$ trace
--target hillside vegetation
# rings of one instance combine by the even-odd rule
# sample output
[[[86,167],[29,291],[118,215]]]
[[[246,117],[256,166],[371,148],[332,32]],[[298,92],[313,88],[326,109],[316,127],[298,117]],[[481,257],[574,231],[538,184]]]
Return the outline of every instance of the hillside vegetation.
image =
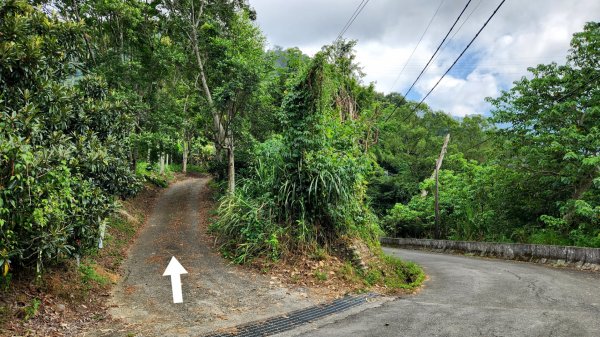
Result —
[[[352,262],[365,278],[367,264],[394,271],[404,282],[401,287],[423,278],[417,267],[382,257],[378,241],[380,235],[544,243],[600,247],[600,24],[589,23],[573,37],[567,63],[532,66],[531,75],[514,83],[514,87],[491,101],[491,118],[477,115],[457,120],[451,114],[411,102],[396,93],[384,95],[362,81],[363,74],[354,57],[355,41],[337,40],[310,58],[297,48],[265,50],[265,38],[255,23],[256,13],[245,1],[142,1],[126,0],[40,1],[4,0],[0,2],[0,264],[3,283],[8,283],[11,274],[31,270],[40,276],[45,267],[95,252],[120,201],[136,194],[146,180],[165,187],[170,164],[175,162],[182,171],[208,171],[217,179],[222,197],[212,230],[219,238],[223,254],[241,264],[258,258],[275,260],[297,255],[333,255]],[[446,135],[451,137],[439,176],[439,222],[436,230],[433,170]]]

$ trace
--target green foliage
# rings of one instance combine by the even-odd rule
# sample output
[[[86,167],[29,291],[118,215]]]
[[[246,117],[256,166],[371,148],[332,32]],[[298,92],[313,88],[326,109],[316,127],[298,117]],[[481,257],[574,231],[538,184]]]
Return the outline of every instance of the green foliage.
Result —
[[[391,256],[384,255],[383,257],[384,263],[391,267],[392,272],[383,275],[383,282],[388,288],[395,289],[414,289],[422,285],[425,280],[426,276],[422,268],[413,262],[406,262]]]
[[[99,228],[106,216],[113,211],[113,196],[128,196],[136,192],[140,186],[127,164],[126,142],[131,123],[128,109],[111,96],[103,77],[92,74],[81,76],[76,61],[80,54],[82,27],[79,23],[65,22],[49,16],[23,1],[11,0],[0,4],[0,85],[0,249],[16,265],[34,265],[40,274],[45,263],[74,255],[81,255],[97,244]]]
[[[431,176],[445,136],[449,133],[451,137],[448,153],[462,153],[466,159],[482,161],[489,157],[490,153],[489,143],[484,142],[491,137],[487,121],[480,116],[466,117],[459,122],[443,112],[431,112],[427,106],[422,106],[420,110],[414,111],[416,104],[411,102],[403,104],[403,99],[397,94],[392,94],[379,98],[384,113],[382,115],[387,117],[394,111],[392,117],[379,123],[379,141],[372,150],[381,169],[370,181],[369,188],[369,194],[372,199],[373,208],[379,215],[383,215],[397,203],[408,203],[413,196],[420,192],[419,184],[425,179]],[[389,104],[402,104],[399,108],[394,107]],[[453,164],[445,162],[444,167]]]
[[[207,169],[205,166],[192,164],[188,164],[187,167],[187,173],[205,174],[207,173]],[[176,163],[172,163],[174,164],[169,164],[167,167],[166,172],[182,172],[182,164]]]
[[[324,244],[334,241],[339,236],[350,233],[357,233],[369,238],[376,234],[372,227],[373,219],[365,203],[366,179],[372,168],[371,160],[358,145],[362,129],[353,119],[343,120],[347,107],[334,105],[341,89],[345,87],[351,76],[338,68],[351,54],[349,48],[342,56],[337,55],[338,49],[327,49],[315,56],[311,66],[293,83],[283,103],[283,109],[286,115],[283,120],[284,130],[283,144],[286,149],[283,166],[277,175],[276,192],[277,203],[282,207],[282,220],[289,224],[300,224],[292,228],[294,237],[301,243],[309,243],[315,241]],[[352,47],[342,44],[334,47],[341,49]]]
[[[370,262],[368,269],[364,270],[354,271],[350,270],[351,265],[345,265],[342,270],[343,275],[348,275],[356,274],[356,276],[350,276],[350,280],[355,277],[360,277],[366,286],[376,286],[374,285],[384,286],[391,290],[406,289],[411,290],[420,286],[425,279],[425,275],[421,267],[411,262],[405,262],[392,256],[381,254],[379,261]]]
[[[97,273],[93,265],[81,264],[79,267],[79,271],[82,284],[90,286],[91,281],[99,285],[105,285],[109,283],[109,280],[105,277]]]
[[[422,117],[409,115],[406,124],[397,124],[392,120],[382,126],[381,147],[375,150],[380,166],[388,172],[374,180],[373,199],[384,203],[395,202],[394,206],[388,206],[384,219],[384,226],[389,235],[421,237],[431,237],[434,223],[433,179],[428,178],[440,148],[430,144],[441,144],[441,138],[447,131],[452,135],[450,147],[439,176],[439,193],[440,215],[443,235],[448,239],[464,240],[509,241],[598,247],[600,197],[598,179],[600,171],[598,126],[600,122],[598,74],[600,30],[598,23],[588,23],[582,32],[574,35],[567,63],[563,65],[551,64],[530,68],[533,77],[516,81],[514,87],[495,99],[489,99],[493,106],[491,122],[504,124],[501,129],[487,129],[486,122],[476,118],[466,118],[460,122],[424,124],[429,112],[424,112]],[[411,169],[424,158],[424,165],[418,170]],[[418,190],[427,190],[427,196],[421,196]],[[472,151],[485,143],[490,144],[476,151]],[[407,110],[407,105],[399,108],[401,113]],[[417,189],[414,185],[415,179],[421,182]],[[428,146],[436,152],[427,151]]]
[[[397,236],[406,236],[417,237],[424,236],[425,232],[429,231],[432,229],[423,225],[423,221],[420,219],[425,216],[422,212],[412,209],[408,206],[398,202],[388,213],[382,220],[384,229],[388,235],[396,237]]]
[[[173,172],[170,167],[170,165],[165,165],[165,172],[161,175],[158,165],[152,165],[143,161],[139,161],[141,162],[137,162],[136,169],[136,175],[157,186],[163,188],[167,188],[169,181],[173,179]]]
[[[515,86],[498,98],[490,100],[494,107],[493,113],[495,122],[510,123],[510,127],[500,131],[504,151],[502,159],[518,176],[522,192],[515,199],[535,207],[529,214],[533,219],[527,219],[536,227],[534,239],[546,238],[550,241],[574,244],[585,244],[581,237],[591,238],[592,245],[600,228],[595,209],[600,205],[598,186],[594,184],[600,173],[600,164],[598,153],[600,146],[600,111],[598,107],[600,92],[598,84],[600,55],[596,47],[600,44],[600,25],[596,23],[587,23],[583,32],[574,34],[571,44],[571,49],[565,65],[549,64],[530,68],[533,77],[515,82]]]
[[[317,278],[317,280],[322,281],[322,282],[327,280],[328,278],[328,277],[327,273],[323,272],[324,271],[315,270],[314,273],[315,278]]]
[[[26,322],[27,321],[37,315],[42,302],[41,301],[41,300],[37,298],[33,298],[30,304],[22,308],[24,316],[23,318]]]
[[[288,82],[290,86],[283,101],[281,122],[283,133],[255,146],[251,169],[236,193],[225,196],[219,209],[219,218],[213,227],[225,240],[224,248],[237,261],[244,261],[251,257],[268,254],[275,256],[280,253],[279,243],[284,239],[287,249],[306,249],[333,244],[343,235],[360,236],[373,242],[379,232],[375,219],[365,203],[366,179],[372,169],[372,161],[360,147],[359,142],[362,130],[356,120],[339,118],[348,112],[346,106],[336,106],[341,88],[350,83],[350,74],[343,73],[339,66],[350,51],[348,45],[340,45],[336,48],[346,48],[346,53],[337,56],[338,49],[329,49],[317,54],[310,64],[295,79]]]
[[[366,272],[366,273],[364,277],[364,281],[370,286],[374,285],[378,283],[383,279],[383,275],[380,269],[371,269]]]
[[[9,290],[12,278],[12,273],[8,272],[6,274],[0,275],[0,288],[3,292],[7,292]]]
[[[282,233],[282,228],[275,223],[272,211],[274,207],[272,200],[265,197],[255,199],[247,195],[248,192],[241,188],[233,194],[226,195],[222,201],[218,210],[218,221],[212,226],[213,230],[226,239],[222,246],[222,251],[236,263],[244,263],[257,256],[266,255],[274,259],[278,258],[280,252],[279,239]]]

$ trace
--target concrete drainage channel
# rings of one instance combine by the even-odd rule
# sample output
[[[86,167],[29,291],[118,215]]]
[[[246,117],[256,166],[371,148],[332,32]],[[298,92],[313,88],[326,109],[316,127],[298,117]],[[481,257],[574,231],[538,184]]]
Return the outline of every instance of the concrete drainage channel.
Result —
[[[267,336],[291,330],[305,324],[307,324],[330,315],[341,312],[365,303],[371,298],[379,297],[379,295],[371,293],[367,294],[354,296],[347,296],[328,303],[307,308],[295,311],[285,315],[278,316],[261,321],[254,322],[231,328],[226,332],[213,332],[203,337],[250,337]]]

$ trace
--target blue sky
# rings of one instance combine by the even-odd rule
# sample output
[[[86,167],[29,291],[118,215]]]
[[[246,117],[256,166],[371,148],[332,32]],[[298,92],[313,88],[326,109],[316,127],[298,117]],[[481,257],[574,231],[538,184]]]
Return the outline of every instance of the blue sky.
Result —
[[[509,88],[514,81],[527,74],[527,67],[550,62],[564,63],[572,34],[582,29],[585,22],[600,19],[600,0],[507,0],[503,6],[457,65],[429,97],[426,101],[430,106],[456,116],[486,113],[490,108],[484,97],[499,95],[500,91]],[[426,63],[468,0],[371,0],[347,32],[344,37],[358,40],[357,59],[366,74],[365,83],[375,82],[377,90],[384,92],[396,91],[404,93]],[[271,46],[298,47],[309,55],[319,50],[321,46],[334,40],[361,0],[248,0],[258,13],[257,21]],[[500,0],[473,0],[465,12],[472,16],[465,15],[457,25],[462,27],[440,54],[409,96],[412,99],[419,99],[426,94],[455,59],[500,2]],[[439,4],[440,8],[429,30],[416,50],[418,40]],[[406,69],[398,76],[405,63]],[[407,60],[414,49],[414,56]]]

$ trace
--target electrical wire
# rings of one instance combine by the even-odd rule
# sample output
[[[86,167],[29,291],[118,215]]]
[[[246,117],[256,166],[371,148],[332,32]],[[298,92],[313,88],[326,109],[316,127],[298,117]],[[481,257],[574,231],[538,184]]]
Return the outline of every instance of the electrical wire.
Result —
[[[587,83],[592,83],[597,80],[600,80],[600,74],[598,74],[582,85],[569,91],[568,91],[555,100],[555,103],[560,103],[566,99],[566,98],[571,97],[579,91],[583,89]],[[482,141],[466,149],[464,152],[468,151],[485,143],[495,137],[495,135],[491,135],[493,136],[488,137]],[[592,87],[593,89],[593,84]]]
[[[409,113],[403,120],[404,121],[412,115],[412,113],[416,112],[425,100],[433,91],[441,81],[449,72],[468,49],[479,35],[502,6],[506,0],[502,0],[501,2],[472,39],[469,43],[455,60],[452,64],[440,78],[432,88],[421,100]],[[384,121],[388,121],[395,113],[398,107],[398,104],[394,109],[388,116]],[[406,101],[406,94],[402,100]]]
[[[393,83],[391,87],[393,89],[395,85],[400,78],[417,49],[422,41],[423,38],[426,34],[427,33],[439,10],[445,1],[446,0],[442,0],[433,14],[421,36],[420,37],[418,42],[408,58],[404,64],[401,70],[396,78]]]
[[[336,41],[340,39],[342,35],[342,34],[347,28],[351,20],[356,14],[365,1],[366,0],[362,0],[354,11],[351,16],[338,34],[335,40],[333,41]]]
[[[436,49],[427,63],[423,68],[418,76],[403,96],[402,103],[406,103],[406,98],[407,96],[420,78],[427,69],[434,58],[437,54],[440,49],[462,16],[472,0],[468,0],[468,1],[448,31],[445,36]],[[393,110],[387,117],[384,121],[387,122],[395,113],[400,105],[395,105]]]
[[[423,97],[419,103],[415,108],[416,111],[418,108],[424,101],[433,91],[437,87],[441,81],[451,70],[472,44],[483,30],[505,2],[507,0],[502,0],[501,2],[479,30],[469,43],[455,60],[452,64],[440,78],[427,94]]]
[[[466,4],[444,37],[427,63],[423,68],[418,76],[409,88],[404,95],[405,98],[410,92],[415,85],[429,66],[452,31],[464,13],[471,2],[473,0],[468,0]]]
[[[338,35],[334,42],[336,42],[341,39],[356,19],[358,16],[369,2],[371,0],[362,0],[357,7]]]
[[[434,62],[450,43],[462,28],[467,21],[469,20],[472,15],[478,8],[481,4],[482,0],[479,0],[478,2],[470,12],[465,19],[454,33],[446,43],[442,47],[440,51],[436,56],[434,60]]]

